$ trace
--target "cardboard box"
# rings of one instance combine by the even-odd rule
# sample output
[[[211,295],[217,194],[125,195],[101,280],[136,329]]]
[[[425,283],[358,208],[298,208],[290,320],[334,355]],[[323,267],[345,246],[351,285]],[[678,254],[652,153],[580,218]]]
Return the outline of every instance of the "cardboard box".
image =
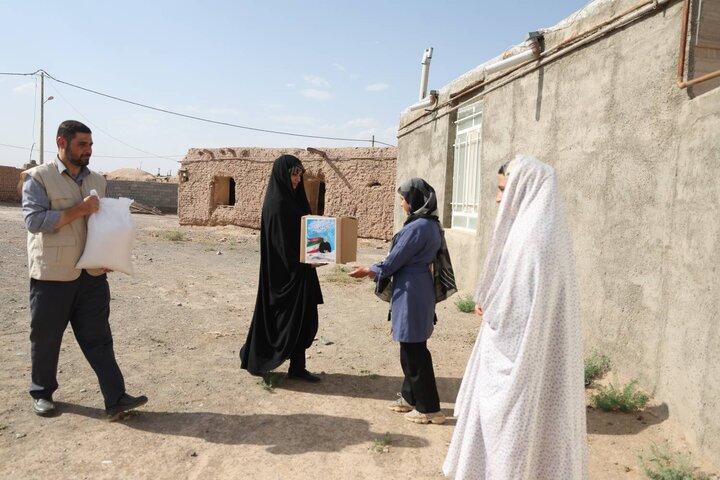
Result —
[[[337,263],[348,263],[356,260],[357,252],[357,219],[352,217],[333,217],[308,215],[302,217],[301,222],[300,262],[312,264]]]

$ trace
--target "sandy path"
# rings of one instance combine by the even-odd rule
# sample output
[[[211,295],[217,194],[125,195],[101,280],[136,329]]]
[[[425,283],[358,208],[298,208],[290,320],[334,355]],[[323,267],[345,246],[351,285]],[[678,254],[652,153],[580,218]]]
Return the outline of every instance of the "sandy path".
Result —
[[[18,207],[0,206],[0,237],[2,244],[0,298],[0,478],[177,479],[295,478],[441,478],[440,469],[454,425],[453,419],[441,426],[413,425],[384,407],[400,388],[399,348],[389,337],[386,306],[373,296],[369,282],[344,284],[330,281],[331,266],[320,270],[326,304],[320,307],[320,332],[309,352],[308,369],[322,374],[323,382],[314,386],[285,379],[272,393],[262,388],[254,377],[239,369],[238,350],[246,334],[254,303],[259,259],[257,232],[233,227],[195,228],[177,227],[177,217],[134,216],[139,228],[134,278],[114,273],[110,279],[113,299],[111,319],[117,355],[130,393],[146,393],[151,401],[137,414],[119,423],[106,423],[96,380],[70,332],[66,334],[60,359],[59,388],[55,395],[61,415],[43,419],[32,414],[26,390],[29,382],[29,355],[25,234]],[[603,414],[589,409],[588,416],[591,478],[642,479],[636,457],[647,452],[651,443],[669,438],[674,446],[684,446],[662,406],[640,416]],[[451,416],[455,395],[479,326],[478,317],[458,312],[450,301],[438,307],[439,322],[429,346],[433,354],[443,410]],[[388,246],[385,242],[361,241],[359,261],[367,263],[383,258]],[[185,241],[173,242],[163,236],[169,230],[183,231]],[[388,452],[379,453],[373,448],[389,436]]]

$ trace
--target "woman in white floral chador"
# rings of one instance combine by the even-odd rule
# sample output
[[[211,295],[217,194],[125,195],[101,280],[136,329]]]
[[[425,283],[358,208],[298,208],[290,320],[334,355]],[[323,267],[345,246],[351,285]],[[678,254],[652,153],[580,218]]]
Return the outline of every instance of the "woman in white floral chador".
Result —
[[[586,433],[582,349],[582,326],[579,311],[575,265],[571,239],[553,168],[531,157],[519,156],[501,168],[498,177],[498,196],[499,210],[484,269],[475,296],[476,312],[483,315],[483,325],[468,363],[455,406],[456,426],[443,469],[446,476],[458,479],[520,480],[525,479],[581,480],[587,478]]]

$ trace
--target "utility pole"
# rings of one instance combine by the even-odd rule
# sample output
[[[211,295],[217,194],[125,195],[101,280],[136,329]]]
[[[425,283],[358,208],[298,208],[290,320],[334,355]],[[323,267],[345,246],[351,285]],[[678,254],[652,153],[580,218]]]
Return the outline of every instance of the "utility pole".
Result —
[[[44,92],[44,71],[41,71],[41,95],[40,118],[40,141],[39,150],[40,148],[39,157],[41,166],[44,162],[44,105],[45,101]]]
[[[51,96],[45,99],[44,92],[44,71],[41,71],[41,95],[40,118],[40,143],[39,148],[40,152],[40,164],[44,164],[44,104],[48,101],[52,100],[55,97]]]

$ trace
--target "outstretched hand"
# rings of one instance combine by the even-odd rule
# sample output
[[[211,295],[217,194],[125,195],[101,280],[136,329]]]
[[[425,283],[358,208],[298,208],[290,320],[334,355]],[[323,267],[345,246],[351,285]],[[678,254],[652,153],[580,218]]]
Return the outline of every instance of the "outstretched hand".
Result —
[[[355,278],[362,278],[366,277],[375,278],[375,273],[369,267],[356,264],[350,265],[354,270],[348,273],[349,276]]]
[[[481,306],[476,304],[475,307],[475,313],[478,315],[482,316],[484,312]]]

